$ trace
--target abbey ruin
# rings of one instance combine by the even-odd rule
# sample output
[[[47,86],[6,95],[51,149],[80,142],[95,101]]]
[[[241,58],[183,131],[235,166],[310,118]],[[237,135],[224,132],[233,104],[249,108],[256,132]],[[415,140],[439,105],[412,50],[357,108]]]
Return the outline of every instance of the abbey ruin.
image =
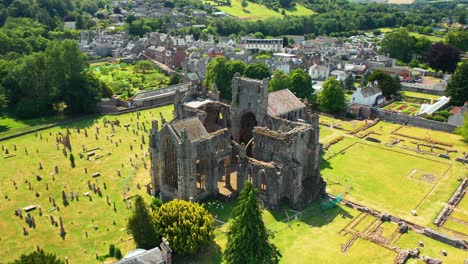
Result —
[[[310,202],[319,199],[320,195],[325,193],[325,183],[320,174],[319,161],[321,147],[319,140],[318,116],[307,111],[305,105],[287,89],[268,94],[268,79],[260,80],[245,78],[236,73],[232,81],[232,104],[228,105],[218,101],[219,93],[215,86],[212,92],[202,87],[192,87],[184,94],[176,91],[174,120],[167,122],[163,120],[161,129],[155,119],[150,135],[151,173],[153,188],[153,195],[159,195],[163,200],[182,199],[198,201],[211,196],[218,197],[222,195],[230,197],[235,196],[242,188],[244,181],[251,181],[259,191],[259,197],[265,207],[275,209],[282,201],[297,209],[302,208]]]

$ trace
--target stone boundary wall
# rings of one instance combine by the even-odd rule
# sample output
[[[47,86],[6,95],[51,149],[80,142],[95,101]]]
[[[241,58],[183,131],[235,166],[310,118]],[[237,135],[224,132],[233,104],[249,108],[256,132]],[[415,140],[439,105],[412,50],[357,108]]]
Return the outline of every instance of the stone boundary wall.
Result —
[[[407,91],[422,93],[430,94],[435,95],[439,95],[441,96],[445,94],[445,90],[440,90],[430,89],[433,87],[429,86],[424,86],[420,85],[420,86],[409,84],[411,83],[401,83],[402,89],[402,90]]]
[[[419,117],[414,117],[382,110],[380,109],[377,110],[373,109],[373,115],[381,120],[400,124],[409,125],[434,130],[451,133],[458,127],[453,125],[445,123],[435,121],[426,119]]]
[[[468,186],[468,178],[465,178],[453,194],[446,205],[445,206],[440,212],[436,218],[433,223],[438,226],[439,226],[443,225],[446,220],[447,217],[451,214],[453,210],[458,204],[464,196],[465,190]]]

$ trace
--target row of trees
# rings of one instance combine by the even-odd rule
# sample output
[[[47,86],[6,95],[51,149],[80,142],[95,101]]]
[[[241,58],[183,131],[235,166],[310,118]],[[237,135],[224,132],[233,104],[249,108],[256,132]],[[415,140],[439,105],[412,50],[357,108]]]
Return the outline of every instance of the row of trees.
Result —
[[[138,196],[135,201],[135,210],[133,216],[129,219],[128,227],[132,234],[135,242],[139,248],[150,249],[156,247],[160,242],[160,237],[165,237],[169,242],[174,252],[181,255],[190,255],[211,244],[213,240],[214,220],[212,216],[202,205],[188,201],[176,200],[152,207],[154,212],[150,212],[142,198]],[[232,212],[232,221],[229,225],[229,230],[227,234],[228,240],[224,256],[226,263],[278,263],[281,255],[275,246],[268,241],[273,236],[265,227],[262,218],[261,210],[257,195],[257,191],[250,182],[246,182],[240,194],[237,205]]]
[[[408,25],[432,27],[439,22],[445,17],[455,15],[466,11],[456,5],[456,0],[453,4],[443,5],[439,8],[433,8],[432,3],[416,7],[401,6],[377,4],[362,4],[341,0],[337,1],[319,0],[301,1],[306,5],[313,10],[320,13],[312,17],[294,17],[272,18],[267,20],[251,21],[243,21],[235,19],[225,18],[213,19],[209,25],[216,29],[219,34],[226,36],[243,32],[247,34],[261,31],[264,35],[275,36],[294,34],[302,35],[312,33],[319,35],[327,35],[334,33],[374,29],[384,27],[404,27]]]
[[[108,88],[86,70],[86,57],[80,50],[77,43],[71,40],[65,40],[61,42],[49,41],[44,51],[37,52],[12,60],[0,60],[0,96],[3,107],[9,106],[15,110],[18,117],[27,118],[42,116],[52,112],[62,102],[66,104],[66,110],[71,114],[84,114],[93,112],[96,103],[100,98],[103,92],[106,94],[111,93]]]
[[[432,44],[430,40],[424,37],[418,38],[409,35],[409,33],[407,29],[402,28],[398,30],[387,34],[381,41],[381,53],[386,54],[403,62],[409,62],[413,66],[418,66],[418,61],[427,62],[431,68],[445,72],[453,73],[455,70],[460,59],[460,52],[454,45],[446,44],[440,42]],[[452,42],[464,48],[464,36],[463,38],[464,33],[459,33],[453,32],[447,37]]]
[[[275,71],[270,81],[269,86],[269,91],[277,91],[283,89],[290,89],[297,97],[302,98],[309,98],[313,94],[312,83],[310,75],[305,71],[299,68],[294,70],[289,74],[287,74],[280,70]]]

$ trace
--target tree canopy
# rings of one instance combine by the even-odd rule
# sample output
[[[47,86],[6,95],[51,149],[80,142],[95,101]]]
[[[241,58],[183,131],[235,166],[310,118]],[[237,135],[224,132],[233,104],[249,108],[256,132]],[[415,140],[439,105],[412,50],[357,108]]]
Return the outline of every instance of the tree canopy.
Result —
[[[370,76],[369,74],[368,81],[371,82],[378,81],[379,88],[382,90],[382,94],[388,98],[389,97],[393,95],[397,94],[401,87],[399,80],[396,78],[385,73],[379,70],[375,70]]]
[[[224,253],[224,259],[228,264],[245,263],[252,264],[256,263],[263,264],[278,263],[281,255],[276,246],[268,240],[273,236],[266,228],[262,219],[262,215],[257,195],[257,191],[250,182],[246,181],[238,199],[238,203],[233,210],[232,215],[233,220],[229,227],[227,235],[228,239],[226,249]]]
[[[232,92],[231,85],[232,79],[235,73],[238,72],[242,75],[244,72],[246,67],[244,62],[239,60],[228,60],[224,57],[217,57],[211,61],[207,66],[206,77],[204,81],[204,85],[208,87],[212,88],[215,83],[217,87],[220,92],[220,98],[230,100],[232,97]]]
[[[257,63],[249,64],[245,70],[244,75],[245,77],[262,80],[262,79],[267,78],[269,78],[271,74],[270,73],[268,66],[264,63],[261,62]]]
[[[322,86],[322,90],[319,95],[319,105],[321,109],[327,112],[334,113],[338,113],[345,110],[345,101],[344,92],[341,85],[341,82],[334,77],[331,77],[324,82]]]
[[[416,42],[414,38],[410,36],[408,30],[403,28],[396,31],[389,33],[382,39],[381,43],[381,47],[380,51],[384,54],[389,54],[390,57],[395,58],[404,62],[408,62],[411,60],[412,54],[413,49]]]
[[[158,234],[154,225],[153,217],[149,212],[148,207],[141,196],[137,196],[135,200],[135,205],[133,214],[130,218],[128,222],[127,227],[131,232],[135,242],[139,248],[148,249],[154,248],[159,245],[160,241]]]
[[[12,264],[32,264],[36,263],[45,264],[65,264],[65,262],[56,257],[55,254],[48,253],[46,252],[42,249],[38,248],[34,252],[27,254],[23,253],[18,259],[12,262],[9,263]]]
[[[455,105],[463,105],[468,99],[468,62],[466,61],[459,66],[454,74],[453,74],[451,79],[447,86],[446,95],[451,97],[451,103]]]
[[[155,225],[157,232],[168,240],[174,252],[183,255],[193,254],[202,248],[208,246],[213,240],[214,236],[213,232],[214,228],[214,221],[213,217],[204,207],[197,203],[177,199],[163,204],[159,209],[154,217],[155,221]]]
[[[307,98],[313,93],[311,77],[310,76],[307,72],[299,68],[294,70],[290,73],[291,85],[291,90],[297,97],[302,98]]]
[[[459,30],[455,31],[450,31],[446,34],[445,39],[446,43],[447,43],[454,46],[460,50],[464,52],[468,52],[468,32],[463,30]]]
[[[468,142],[468,113],[465,113],[464,116],[463,125],[455,130],[455,133],[459,134],[461,136],[465,142]]]
[[[436,70],[440,70],[444,72],[453,73],[457,66],[458,62],[460,62],[460,51],[455,47],[451,45],[447,44],[447,45],[440,42],[433,44],[429,51],[427,56],[428,60],[428,63],[430,67]]]
[[[276,91],[288,88],[291,88],[291,79],[289,75],[280,70],[276,70],[273,74],[273,75],[269,83],[269,91]]]

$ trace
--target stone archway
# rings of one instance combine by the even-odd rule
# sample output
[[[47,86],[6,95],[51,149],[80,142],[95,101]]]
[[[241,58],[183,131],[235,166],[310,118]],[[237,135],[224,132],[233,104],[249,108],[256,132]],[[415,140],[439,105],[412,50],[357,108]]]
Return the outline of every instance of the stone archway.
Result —
[[[239,136],[239,143],[243,143],[247,145],[253,137],[252,131],[255,126],[257,126],[257,122],[256,118],[254,114],[250,112],[246,112],[248,113],[243,114],[240,121]],[[252,144],[249,144],[247,148],[247,155],[251,156],[251,154]]]

